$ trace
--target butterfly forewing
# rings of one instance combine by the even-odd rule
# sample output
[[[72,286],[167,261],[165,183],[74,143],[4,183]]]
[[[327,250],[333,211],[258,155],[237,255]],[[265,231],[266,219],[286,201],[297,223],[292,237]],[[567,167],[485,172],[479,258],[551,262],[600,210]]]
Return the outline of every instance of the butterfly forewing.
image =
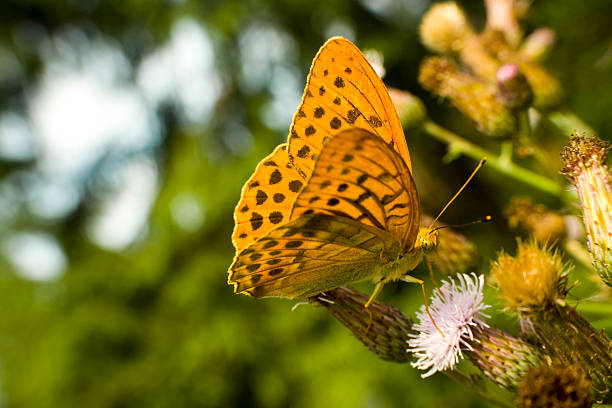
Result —
[[[247,293],[256,297],[269,296],[278,296],[292,298],[308,297],[344,284],[371,278],[382,259],[395,259],[400,251],[399,241],[392,235],[347,218],[321,214],[313,214],[302,216],[273,230],[238,253],[230,269],[229,283],[234,285],[236,292]]]
[[[312,64],[301,104],[295,115],[291,126],[288,147],[288,151],[291,162],[302,175],[308,176],[312,170],[317,154],[321,150],[324,140],[341,131],[353,127],[365,128],[392,146],[400,155],[411,172],[410,158],[403,131],[395,108],[384,84],[358,48],[349,41],[338,36],[327,41],[320,49]]]
[[[237,250],[244,249],[249,243],[266,234],[269,230],[289,221],[289,216],[292,204],[304,183],[303,179],[295,169],[289,165],[286,149],[286,144],[280,144],[274,152],[262,160],[258,165],[255,172],[245,184],[242,190],[241,198],[234,212],[235,225],[232,240]]]
[[[412,249],[418,232],[420,215],[417,192],[410,172],[400,156],[394,151],[379,137],[366,130],[356,128],[340,132],[327,142],[318,157],[311,175],[306,184],[297,197],[291,215],[291,219],[312,213],[323,213],[350,218],[361,223],[383,230],[397,237],[403,248]]]

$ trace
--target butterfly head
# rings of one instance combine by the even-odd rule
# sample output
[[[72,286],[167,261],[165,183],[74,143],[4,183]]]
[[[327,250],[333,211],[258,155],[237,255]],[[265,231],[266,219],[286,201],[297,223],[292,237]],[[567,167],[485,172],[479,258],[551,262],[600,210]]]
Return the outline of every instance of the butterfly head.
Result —
[[[415,244],[415,248],[425,253],[427,253],[435,249],[438,245],[438,231],[429,227],[420,227]]]

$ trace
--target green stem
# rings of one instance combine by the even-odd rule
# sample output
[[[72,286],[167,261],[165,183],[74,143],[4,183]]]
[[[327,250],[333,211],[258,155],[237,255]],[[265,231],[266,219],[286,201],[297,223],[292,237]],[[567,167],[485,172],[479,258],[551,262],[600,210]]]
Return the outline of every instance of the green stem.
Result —
[[[589,136],[593,136],[596,134],[594,129],[573,113],[569,111],[556,111],[548,114],[547,117],[560,131],[568,137],[572,135],[574,132],[585,133]]]
[[[558,184],[554,181],[517,165],[513,162],[501,159],[500,157],[473,144],[452,132],[443,128],[431,121],[426,121],[423,126],[424,131],[433,137],[447,144],[451,154],[462,154],[477,160],[486,157],[488,164],[499,172],[545,192],[557,196],[561,196],[562,190]]]

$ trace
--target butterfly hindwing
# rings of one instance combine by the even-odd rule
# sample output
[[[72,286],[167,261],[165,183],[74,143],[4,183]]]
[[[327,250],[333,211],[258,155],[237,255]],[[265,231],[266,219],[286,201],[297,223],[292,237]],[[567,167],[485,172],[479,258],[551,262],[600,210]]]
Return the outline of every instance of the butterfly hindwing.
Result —
[[[292,204],[305,181],[289,163],[286,151],[286,144],[280,144],[274,152],[262,160],[258,165],[254,173],[244,185],[240,200],[234,211],[235,225],[232,240],[237,250],[243,249],[249,244],[279,225],[288,221]]]
[[[312,214],[303,216],[270,231],[237,254],[230,269],[229,283],[234,285],[235,292],[249,294],[256,297],[273,296],[292,298],[305,298],[350,282],[361,281],[372,277],[382,259],[395,259],[400,250],[399,241],[389,234],[347,218],[323,214]]]
[[[327,41],[318,52],[311,67],[301,104],[293,119],[290,130],[288,145],[288,151],[291,162],[302,175],[308,176],[312,169],[317,155],[321,149],[325,138],[351,127],[358,127],[368,130],[390,144],[400,155],[411,172],[410,158],[403,131],[395,107],[383,82],[357,47],[349,41],[341,37],[334,37]]]
[[[308,213],[323,213],[350,218],[356,221],[387,232],[397,237],[403,248],[409,249],[413,247],[418,232],[420,212],[417,192],[410,172],[400,156],[379,137],[366,130],[354,128],[340,132],[329,140],[324,146],[316,161],[313,171],[305,186],[296,198],[291,215],[291,220]]]

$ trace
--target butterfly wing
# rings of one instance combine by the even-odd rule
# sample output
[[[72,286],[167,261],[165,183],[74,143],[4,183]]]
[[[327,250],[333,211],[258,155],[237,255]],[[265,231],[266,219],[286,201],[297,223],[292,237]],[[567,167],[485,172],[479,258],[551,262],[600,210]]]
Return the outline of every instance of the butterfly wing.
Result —
[[[249,244],[284,222],[289,221],[290,210],[294,201],[304,182],[298,172],[289,164],[286,149],[286,144],[280,144],[274,152],[262,160],[258,165],[254,173],[243,187],[240,200],[235,209],[234,215],[235,225],[232,237],[234,247],[238,250],[244,249]]]
[[[305,298],[350,282],[361,281],[372,277],[383,259],[395,259],[400,249],[398,240],[384,231],[376,229],[347,218],[323,214],[309,214],[299,218],[272,230],[237,254],[231,267],[228,283],[233,284],[236,293],[244,293],[257,297],[279,296],[289,298]]]
[[[357,47],[349,41],[341,37],[334,37],[327,41],[318,52],[312,64],[301,103],[292,121],[288,143],[288,151],[291,163],[295,165],[298,172],[306,177],[311,173],[316,157],[323,145],[324,140],[344,129],[355,127],[366,129],[379,137],[397,151],[411,172],[410,157],[401,125],[396,109],[383,82]]]
[[[382,279],[380,272],[397,259],[400,252],[413,247],[418,229],[419,212],[417,195],[411,175],[402,158],[377,136],[363,129],[350,129],[337,134],[326,143],[315,164],[311,177],[298,195],[294,203],[291,221],[274,228],[237,254],[231,267],[228,282],[234,285],[235,291],[256,296],[307,297],[352,282],[375,278]]]
[[[354,128],[339,132],[327,142],[318,157],[310,178],[296,198],[291,215],[292,220],[304,214],[315,213],[325,213],[348,218],[390,233],[398,238],[403,248],[409,249],[413,247],[418,233],[420,214],[417,191],[410,172],[400,155],[390,148],[381,138],[367,130]]]

